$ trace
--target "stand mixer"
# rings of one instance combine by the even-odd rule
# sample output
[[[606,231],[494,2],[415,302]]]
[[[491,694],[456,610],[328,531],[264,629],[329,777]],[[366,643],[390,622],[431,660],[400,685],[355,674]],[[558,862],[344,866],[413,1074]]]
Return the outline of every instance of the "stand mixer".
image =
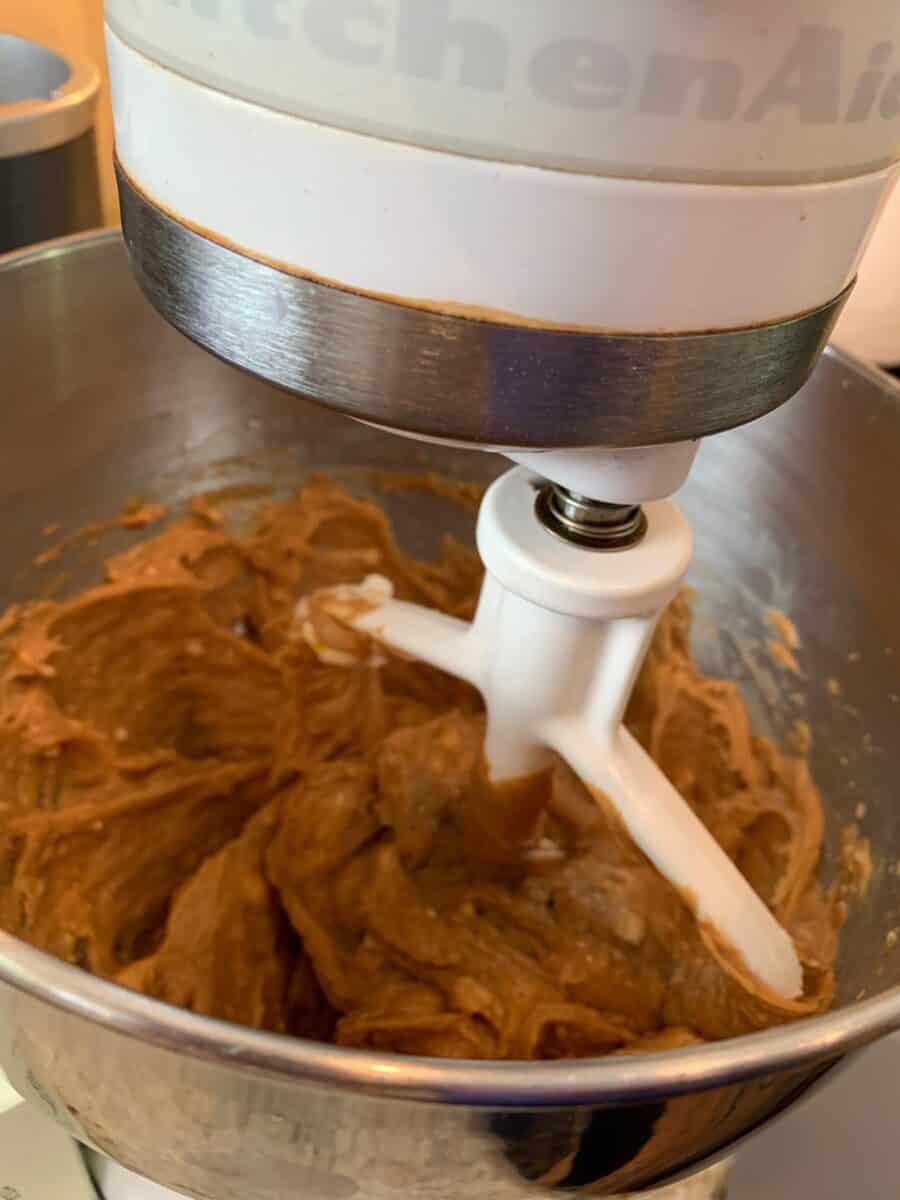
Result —
[[[775,6],[539,4],[529,15],[507,2],[475,7],[447,3],[168,6],[150,18],[125,0],[112,0],[107,9],[125,235],[139,282],[173,325],[228,361],[355,417],[411,436],[497,450],[522,464],[487,493],[477,537],[488,577],[473,627],[388,600],[356,624],[393,647],[464,677],[482,691],[488,712],[486,758],[495,783],[541,771],[555,751],[612,803],[635,841],[752,977],[789,1000],[802,993],[802,969],[789,938],[621,722],[660,614],[683,582],[691,554],[690,530],[669,498],[686,480],[701,438],[756,418],[791,396],[808,376],[842,307],[872,227],[895,179],[894,81],[887,78],[897,17],[891,4],[829,5],[827,22]]]
[[[631,690],[661,611],[681,586],[691,559],[691,530],[672,499],[690,473],[701,440],[763,416],[791,397],[810,376],[846,298],[869,235],[894,183],[900,150],[900,12],[886,0],[795,4],[642,0],[609,6],[589,0],[522,6],[514,0],[310,0],[306,4],[202,0],[162,5],[106,0],[123,222],[133,268],[144,293],[171,324],[221,359],[369,425],[432,444],[499,452],[519,465],[490,485],[479,517],[478,542],[488,577],[472,627],[393,600],[374,579],[356,592],[322,598],[372,638],[459,675],[481,689],[488,712],[487,759],[494,783],[508,783],[543,769],[556,752],[614,805],[635,841],[760,985],[790,999],[802,991],[801,968],[789,938],[621,723]],[[496,1104],[528,1103],[524,1084],[496,1092]],[[429,1100],[441,1090],[423,1076],[418,1095]],[[658,1092],[638,1089],[630,1099],[649,1103]],[[660,1180],[650,1169],[629,1187]],[[540,1104],[562,1106],[564,1089]]]

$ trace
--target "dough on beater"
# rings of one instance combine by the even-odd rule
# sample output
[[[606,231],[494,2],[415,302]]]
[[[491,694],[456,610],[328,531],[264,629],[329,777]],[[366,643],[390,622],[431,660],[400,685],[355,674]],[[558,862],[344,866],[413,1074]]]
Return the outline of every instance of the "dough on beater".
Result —
[[[436,670],[389,654],[336,654],[325,664],[295,632],[296,603],[319,589],[384,574],[401,597],[470,618],[482,574],[475,552],[448,539],[437,562],[419,563],[401,553],[383,511],[318,477],[287,502],[270,504],[248,535],[230,533],[220,509],[199,501],[189,517],[108,562],[106,582],[69,601],[28,605],[3,627],[0,676],[0,926],[41,948],[160,999],[238,1023],[356,1046],[451,1057],[547,1058],[656,1050],[744,1033],[824,1009],[830,1004],[843,896],[823,892],[816,879],[824,828],[821,799],[805,765],[756,735],[736,687],[698,672],[689,652],[690,613],[682,597],[665,614],[632,700],[627,723],[794,938],[806,972],[805,995],[795,1003],[764,992],[695,921],[683,901],[635,848],[610,809],[594,800],[564,763],[514,789],[490,789],[484,774],[482,705],[476,691]],[[348,631],[325,623],[316,630],[341,652]]]

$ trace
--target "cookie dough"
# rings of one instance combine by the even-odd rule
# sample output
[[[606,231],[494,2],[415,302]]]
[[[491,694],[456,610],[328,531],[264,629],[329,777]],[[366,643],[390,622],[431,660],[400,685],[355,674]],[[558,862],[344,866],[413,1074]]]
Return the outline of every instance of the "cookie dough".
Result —
[[[477,692],[428,666],[384,653],[307,603],[328,662],[297,632],[297,600],[374,573],[390,578],[398,596],[467,618],[474,613],[482,572],[475,552],[448,539],[437,562],[415,562],[400,551],[384,512],[323,477],[310,480],[290,501],[269,504],[249,534],[231,532],[219,509],[199,499],[188,517],[109,561],[104,583],[64,602],[38,601],[10,614],[3,623],[0,683],[0,927],[80,967],[170,1003],[254,1027],[360,1047],[448,1057],[525,1059],[640,1052],[742,1034],[822,1010],[829,1005],[843,901],[816,883],[824,826],[821,799],[803,759],[788,757],[754,732],[736,687],[701,674],[689,655],[689,603],[677,599],[662,622],[628,712],[628,724],[794,938],[806,973],[803,1000],[788,1003],[745,977],[630,841],[608,806],[596,801],[562,763],[517,789],[488,787],[482,756],[483,714]]]

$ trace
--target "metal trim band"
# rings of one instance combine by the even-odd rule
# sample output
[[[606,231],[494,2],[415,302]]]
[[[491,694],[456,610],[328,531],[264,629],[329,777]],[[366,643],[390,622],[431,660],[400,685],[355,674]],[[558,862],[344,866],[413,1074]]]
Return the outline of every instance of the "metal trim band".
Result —
[[[420,436],[511,449],[643,446],[696,439],[744,424],[778,407],[807,382],[853,285],[817,309],[775,323],[722,331],[656,335],[566,331],[511,325],[424,310],[320,283],[249,257],[179,223],[149,200],[118,168],[123,228],[136,279],[151,302],[172,325],[220,358],[274,384],[352,417]]]

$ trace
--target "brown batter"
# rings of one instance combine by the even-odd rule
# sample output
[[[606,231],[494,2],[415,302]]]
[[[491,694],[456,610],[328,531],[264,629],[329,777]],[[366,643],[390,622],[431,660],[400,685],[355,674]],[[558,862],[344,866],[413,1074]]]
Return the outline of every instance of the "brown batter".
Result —
[[[789,1004],[747,980],[632,844],[612,814],[561,764],[518,794],[490,790],[483,775],[481,703],[474,690],[426,666],[377,653],[312,603],[317,636],[356,665],[327,665],[298,636],[294,612],[299,597],[376,572],[390,577],[398,595],[466,618],[473,614],[482,572],[474,552],[448,540],[437,563],[418,563],[401,555],[383,512],[318,477],[287,502],[270,505],[249,537],[230,534],[218,509],[198,501],[191,517],[108,562],[106,583],[64,603],[38,602],[5,618],[0,696],[0,926],[93,972],[175,1004],[253,1026],[354,1045],[433,1055],[490,1058],[539,1058],[641,1051],[736,1035],[821,1010],[830,1004],[842,897],[824,894],[815,880],[823,836],[822,804],[805,765],[754,734],[735,686],[700,674],[688,655],[689,612],[680,599],[664,618],[629,710],[629,725],[795,939],[806,973],[805,998]]]

